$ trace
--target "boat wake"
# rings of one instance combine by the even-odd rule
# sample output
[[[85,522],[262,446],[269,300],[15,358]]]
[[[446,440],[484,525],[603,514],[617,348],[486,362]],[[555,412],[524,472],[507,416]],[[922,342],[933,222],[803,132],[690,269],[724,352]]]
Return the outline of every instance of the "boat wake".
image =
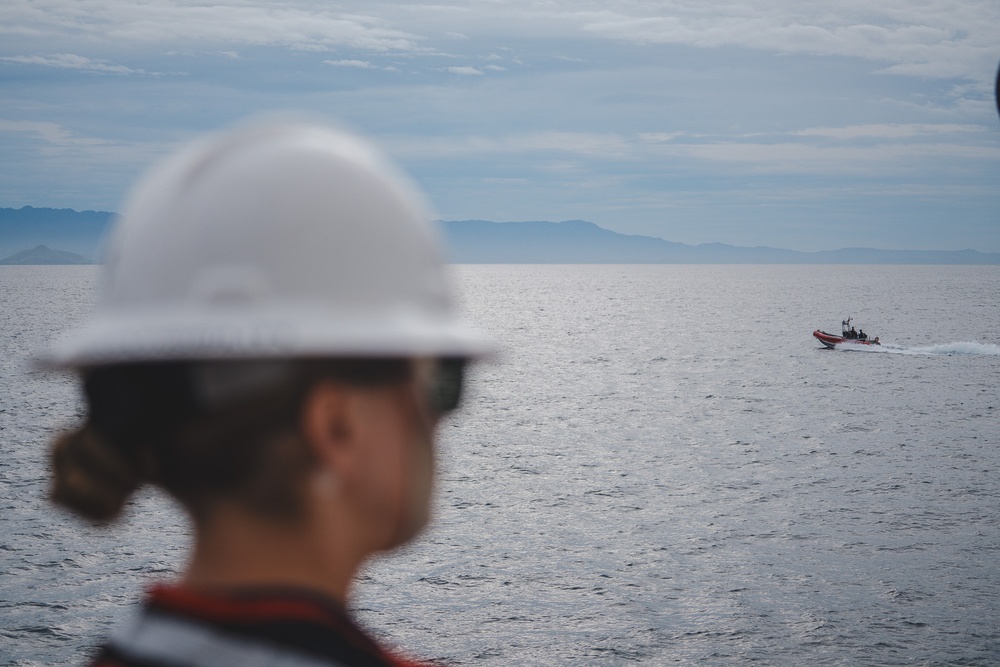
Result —
[[[1000,356],[1000,345],[963,341],[909,348],[885,343],[880,346],[868,345],[858,345],[849,343],[836,345],[835,349],[856,352],[932,356],[948,356],[961,355],[984,356]]]

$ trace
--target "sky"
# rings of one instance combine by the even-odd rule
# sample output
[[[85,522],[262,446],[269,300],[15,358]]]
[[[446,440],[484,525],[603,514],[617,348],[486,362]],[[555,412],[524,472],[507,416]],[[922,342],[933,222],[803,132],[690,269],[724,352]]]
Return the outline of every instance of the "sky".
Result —
[[[0,4],[0,207],[36,206],[114,211],[140,171],[190,138],[262,112],[294,110],[327,118],[367,135],[408,170],[445,220],[588,220],[615,231],[692,244],[716,242],[812,251],[852,247],[1000,251],[1000,127],[994,91],[1000,54],[1000,4],[997,0],[659,1],[655,0],[406,2],[355,1],[5,0]]]

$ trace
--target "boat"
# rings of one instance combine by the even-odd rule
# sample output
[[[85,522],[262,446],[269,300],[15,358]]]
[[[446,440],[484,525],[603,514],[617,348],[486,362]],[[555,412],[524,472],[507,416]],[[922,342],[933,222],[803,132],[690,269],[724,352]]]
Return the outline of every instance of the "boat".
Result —
[[[839,345],[859,345],[864,346],[881,345],[879,337],[869,338],[863,331],[857,332],[851,325],[852,318],[850,317],[842,322],[842,331],[840,335],[831,334],[818,329],[813,332],[813,336],[828,349],[832,349]]]

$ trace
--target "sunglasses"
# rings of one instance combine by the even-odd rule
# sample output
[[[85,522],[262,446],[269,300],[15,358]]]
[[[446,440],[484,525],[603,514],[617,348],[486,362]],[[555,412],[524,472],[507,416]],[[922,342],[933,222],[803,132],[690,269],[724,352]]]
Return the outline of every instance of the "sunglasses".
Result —
[[[460,405],[462,393],[466,360],[462,358],[445,357],[432,360],[423,372],[418,369],[418,375],[423,377],[423,389],[426,405],[431,412],[438,415],[444,415],[453,411]]]

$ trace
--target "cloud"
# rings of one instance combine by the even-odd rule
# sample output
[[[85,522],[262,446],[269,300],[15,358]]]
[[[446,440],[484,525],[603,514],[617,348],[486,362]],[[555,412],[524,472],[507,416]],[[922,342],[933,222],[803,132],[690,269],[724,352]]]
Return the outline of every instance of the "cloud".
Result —
[[[25,135],[44,144],[40,150],[47,155],[61,155],[76,154],[93,157],[96,161],[111,156],[116,160],[134,160],[133,153],[141,153],[141,159],[149,159],[150,155],[161,153],[166,148],[163,143],[155,143],[127,142],[104,137],[83,135],[53,122],[0,119],[0,133],[11,133]]]
[[[56,123],[31,121],[15,121],[0,119],[0,132],[24,133],[34,135],[51,144],[63,145],[75,142],[70,132]]]
[[[208,4],[164,0],[136,3],[129,0],[106,0],[99,2],[80,2],[65,0],[9,0],[0,7],[0,33],[45,37],[84,38],[95,42],[178,43],[197,43],[283,46],[303,50],[327,50],[340,45],[373,52],[420,51],[421,37],[389,26],[390,22],[364,12],[364,5],[358,4],[359,13],[338,12],[314,3],[293,0],[279,5],[261,0],[237,3],[223,2]]]
[[[883,144],[871,146],[820,146],[804,143],[776,143],[772,144],[720,142],[708,144],[687,144],[675,149],[681,154],[705,160],[747,166],[755,173],[842,173],[847,168],[856,174],[865,173],[885,174],[886,163],[893,163],[893,173],[902,173],[910,168],[923,169],[929,159],[940,163],[946,159],[953,158],[966,162],[973,160],[1000,161],[1000,147],[942,143],[920,144]]]
[[[980,131],[981,128],[971,125],[943,124],[870,124],[841,127],[814,128],[790,132],[794,136],[812,136],[846,140],[862,138],[889,139],[909,138],[914,137]]]
[[[885,0],[875,3],[853,0],[818,4],[784,0],[744,0],[710,4],[696,0],[578,0],[528,1],[434,4],[347,0],[334,6],[305,0],[198,3],[164,0],[136,3],[129,0],[7,0],[0,5],[0,34],[119,42],[278,46],[300,51],[324,51],[345,47],[364,52],[436,55],[435,40],[451,45],[489,43],[495,52],[497,40],[513,35],[565,43],[610,40],[646,44],[676,44],[701,48],[740,47],[776,53],[860,58],[879,63],[881,72],[908,76],[977,79],[984,68],[995,71],[997,27],[1000,23],[1000,3],[990,0],[956,3],[949,0]]]
[[[670,132],[666,133],[662,132],[656,133],[642,133],[638,135],[641,141],[651,143],[663,143],[670,142],[679,137],[685,134],[682,132]]]
[[[447,71],[454,74],[470,76],[482,76],[484,72],[474,67],[468,66],[457,66],[445,68]]]
[[[944,0],[929,0],[918,4],[902,0],[888,0],[876,4],[847,1],[834,6],[767,0],[747,0],[741,3],[723,5],[682,0],[678,2],[612,3],[611,9],[579,13],[576,18],[582,30],[602,37],[639,43],[679,44],[704,48],[735,46],[789,54],[834,55],[892,63],[880,71],[912,76],[976,78],[982,64],[996,61],[996,33],[1000,20],[1000,3],[986,2],[955,3]]]
[[[323,60],[322,63],[339,67],[344,67],[362,69],[378,69],[378,67],[371,62],[359,60]]]
[[[395,137],[389,142],[395,155],[401,159],[474,160],[490,161],[500,156],[529,156],[537,168],[542,168],[541,156],[548,168],[577,169],[587,160],[595,170],[612,161],[641,173],[651,165],[684,164],[693,167],[696,161],[721,165],[710,169],[749,174],[858,174],[898,175],[926,169],[926,164],[935,163],[939,172],[947,160],[966,165],[1000,160],[1000,145],[936,141],[926,142],[902,142],[835,145],[810,143],[808,137],[843,139],[904,139],[914,136],[937,136],[953,132],[966,133],[979,128],[956,125],[916,125],[912,126],[871,125],[843,128],[821,128],[788,134],[803,137],[801,141],[738,141],[677,133],[639,133],[632,135],[616,133],[546,132],[493,136]],[[566,161],[571,157],[582,162]]]
[[[561,132],[554,131],[522,134],[512,134],[495,137],[476,136],[416,137],[397,137],[392,140],[393,153],[399,156],[426,158],[431,156],[451,158],[473,156],[483,157],[499,154],[536,154],[543,153],[584,155],[605,159],[627,157],[632,151],[629,140],[617,134],[604,133]]]
[[[99,60],[73,54],[56,54],[48,56],[10,56],[0,57],[0,61],[49,67],[63,69],[79,70],[105,74],[136,75],[156,74],[147,72],[141,69],[135,69],[120,65],[109,63],[103,60]]]

